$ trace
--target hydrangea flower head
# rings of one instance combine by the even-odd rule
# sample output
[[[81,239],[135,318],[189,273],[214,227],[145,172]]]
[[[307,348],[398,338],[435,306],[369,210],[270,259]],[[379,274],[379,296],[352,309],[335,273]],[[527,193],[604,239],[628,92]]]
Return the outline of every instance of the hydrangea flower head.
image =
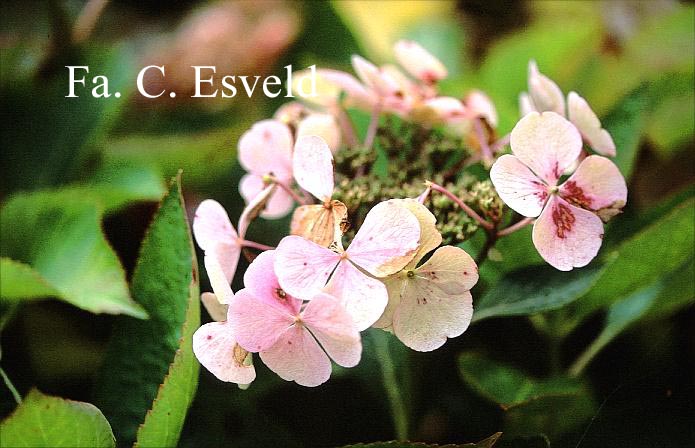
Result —
[[[511,146],[513,155],[502,155],[491,168],[490,177],[499,195],[508,206],[526,217],[538,217],[533,227],[533,242],[542,257],[550,264],[560,270],[569,270],[587,265],[596,255],[602,243],[603,231],[602,218],[607,219],[619,212],[627,201],[627,190],[624,178],[616,166],[609,159],[599,156],[590,156],[583,160],[573,174],[563,184],[557,185],[561,175],[577,160],[582,148],[582,139],[576,127],[555,112],[532,112],[520,120],[511,133]]]

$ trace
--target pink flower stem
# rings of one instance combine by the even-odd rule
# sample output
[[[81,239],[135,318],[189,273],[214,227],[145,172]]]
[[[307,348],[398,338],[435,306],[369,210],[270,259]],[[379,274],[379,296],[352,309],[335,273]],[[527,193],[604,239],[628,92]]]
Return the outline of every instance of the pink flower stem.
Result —
[[[431,193],[432,188],[428,185],[424,192],[420,194],[417,198],[417,200],[420,204],[424,204],[429,197]]]
[[[510,134],[506,134],[508,135],[503,136],[493,143],[490,147],[492,154],[494,154],[502,150],[505,146],[509,145],[510,141]]]
[[[492,231],[494,229],[494,225],[488,221],[483,218],[477,213],[469,206],[462,201],[462,200],[445,188],[435,183],[431,182],[427,182],[426,185],[432,189],[441,193],[447,196],[453,201],[470,217],[476,221],[484,228],[488,231]]]
[[[473,121],[474,128],[479,141],[483,161],[486,166],[490,166],[492,162],[493,158],[493,154],[487,140],[482,124],[481,120],[479,118],[475,118]]]
[[[239,242],[243,247],[247,247],[257,249],[263,251],[269,250],[273,250],[276,248],[274,247],[255,242],[243,239],[240,239]]]
[[[516,223],[505,228],[497,232],[497,238],[509,235],[521,229],[534,222],[534,218],[528,218],[528,217],[521,220]]]
[[[359,141],[356,134],[353,124],[346,112],[340,105],[337,105],[332,108],[332,111],[335,116],[344,137],[349,147],[353,148],[359,145]]]
[[[300,197],[290,186],[282,182],[275,177],[271,177],[272,182],[285,191],[298,203],[304,205],[308,204],[305,198]]]
[[[369,125],[365,138],[363,146],[366,148],[370,149],[374,142],[378,128],[379,120],[382,107],[379,101],[374,107],[371,117]]]

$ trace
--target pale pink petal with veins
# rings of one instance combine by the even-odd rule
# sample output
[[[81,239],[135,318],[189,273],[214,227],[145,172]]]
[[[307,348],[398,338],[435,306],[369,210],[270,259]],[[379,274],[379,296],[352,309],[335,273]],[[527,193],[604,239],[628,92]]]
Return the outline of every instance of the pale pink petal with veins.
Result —
[[[288,126],[277,120],[268,119],[255,123],[250,130],[246,131],[241,137],[238,144],[238,152],[240,164],[248,171],[261,176],[270,173],[283,178],[291,177],[291,162],[293,143],[292,135]]]
[[[276,219],[285,216],[291,211],[294,204],[294,199],[284,189],[277,187],[275,191],[271,193],[271,195],[261,216],[268,219]],[[263,181],[263,177],[253,174],[246,174],[241,179],[239,185],[239,192],[248,204],[256,199],[267,186]],[[291,178],[280,178],[279,180],[287,185],[291,182]]]
[[[393,201],[384,201],[373,207],[367,214],[361,227],[346,251],[350,260],[363,269],[378,277],[382,277],[399,271],[413,258],[418,248],[420,236],[420,227],[418,219],[407,208]]]
[[[493,165],[490,172],[490,177],[500,198],[511,208],[517,212],[527,217],[537,217],[541,212],[548,197],[548,188],[534,173],[515,156],[507,154],[500,157]]]
[[[253,260],[244,274],[244,285],[247,291],[256,298],[270,306],[293,315],[297,315],[300,311],[301,301],[296,299],[282,289],[276,276],[274,267],[277,250],[269,250],[261,253]]]
[[[540,73],[537,65],[535,61],[531,60],[528,67],[528,83],[529,95],[535,107],[538,112],[552,111],[563,116],[565,115],[565,102],[563,94],[561,90],[556,83],[546,76]]]
[[[394,298],[396,303],[392,315],[392,326],[394,334],[407,346],[417,351],[431,351],[443,345],[447,339],[459,336],[468,328],[473,314],[472,298],[469,290],[478,282],[478,268],[473,259],[462,249],[452,246],[445,246],[436,250],[430,259],[411,273],[400,273],[389,291],[399,296]]]
[[[324,383],[329,379],[331,371],[331,364],[329,358],[311,334],[304,328],[300,326],[292,326],[280,334],[275,344],[267,349],[260,352],[260,357],[266,365],[283,379],[287,381],[293,381],[302,386],[314,387]]]
[[[289,308],[269,306],[266,300],[262,300],[253,295],[244,288],[238,292],[229,307],[228,320],[233,326],[237,341],[241,347],[251,352],[258,352],[270,348],[278,339],[284,331],[294,324],[296,316]],[[297,300],[291,298],[288,300]]]
[[[234,336],[232,325],[227,322],[212,322],[202,326],[194,333],[192,341],[193,352],[200,363],[220,380],[240,384],[250,384],[257,376],[253,365],[245,362],[247,356],[251,356],[238,346]]]
[[[210,199],[206,199],[200,203],[195,212],[192,227],[194,236],[199,247],[204,250],[207,250],[219,242],[223,242],[231,244],[236,242],[238,235],[231,223],[227,213],[221,204],[214,200]]]
[[[532,112],[521,119],[511,132],[510,143],[513,153],[539,177],[551,186],[555,186],[559,178],[565,171],[580,155],[582,148],[582,141],[581,136],[574,125],[561,116],[553,112],[545,112],[541,114]]]
[[[330,201],[334,187],[333,160],[331,151],[326,142],[321,137],[314,135],[299,137],[295,146],[293,161],[293,168],[295,180],[299,186],[306,190],[322,202]]]
[[[604,231],[602,221],[595,213],[575,206],[557,196],[552,196],[548,203],[534,225],[532,236],[533,242],[540,255],[550,264],[559,270],[568,271],[576,267],[582,267],[586,265],[596,256],[601,245]]]
[[[287,236],[281,240],[276,250],[275,271],[281,286],[288,294],[307,299],[312,297],[324,287],[340,259],[340,255],[328,249],[299,236]]]
[[[358,329],[351,317],[336,298],[330,295],[322,293],[313,297],[306,307],[302,314],[302,321],[319,342],[328,355],[338,364],[344,367],[353,367],[359,363],[361,356],[362,348],[360,336]]]
[[[360,271],[348,261],[342,261],[338,266],[325,289],[325,291],[339,299],[342,305],[350,315],[358,329],[362,331],[374,324],[381,316],[388,302],[388,295],[385,285],[379,280],[371,277]]]
[[[564,199],[573,204],[589,210],[596,211],[608,208],[619,209],[625,205],[627,200],[627,187],[624,178],[615,164],[607,158],[600,156],[590,156],[583,160],[572,176],[560,186],[559,193]]]
[[[397,60],[402,67],[412,76],[426,83],[431,84],[447,77],[448,73],[446,68],[442,62],[419,44],[413,41],[405,40],[401,40],[396,43],[394,47],[394,52]]]
[[[568,118],[578,129],[591,148],[600,154],[611,157],[615,157],[616,153],[616,147],[611,136],[608,131],[602,128],[600,121],[585,99],[580,96],[575,92],[570,92],[568,96]]]

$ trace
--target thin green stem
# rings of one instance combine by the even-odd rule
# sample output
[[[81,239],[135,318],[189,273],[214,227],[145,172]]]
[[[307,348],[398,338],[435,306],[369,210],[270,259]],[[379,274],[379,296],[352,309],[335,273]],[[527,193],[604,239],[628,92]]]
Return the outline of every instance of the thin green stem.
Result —
[[[0,367],[0,376],[2,376],[4,382],[7,387],[10,391],[14,399],[18,405],[22,403],[22,399],[21,396],[16,389],[7,375],[4,370]]]
[[[496,243],[497,239],[497,233],[493,230],[486,230],[486,238],[485,242],[478,255],[475,261],[478,267],[482,266],[481,265],[487,258],[491,249],[493,248]]]
[[[392,418],[397,439],[402,441],[408,439],[408,417],[406,407],[396,375],[395,367],[391,358],[388,343],[387,335],[383,331],[375,330],[373,332],[376,355],[381,368],[384,387],[390,404]]]
[[[571,365],[568,370],[568,374],[573,377],[577,377],[581,375],[597,354],[607,345],[608,339],[604,340],[600,337],[592,343]]]

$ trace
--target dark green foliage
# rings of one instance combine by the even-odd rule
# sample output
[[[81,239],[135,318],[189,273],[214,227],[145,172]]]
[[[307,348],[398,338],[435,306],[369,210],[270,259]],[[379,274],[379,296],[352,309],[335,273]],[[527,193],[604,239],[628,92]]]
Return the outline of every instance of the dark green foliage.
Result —
[[[134,271],[131,290],[134,298],[148,313],[151,319],[144,321],[124,318],[115,323],[111,343],[107,352],[96,391],[96,402],[110,421],[119,444],[132,444],[135,440],[138,427],[143,421],[173,361],[182,335],[188,306],[198,307],[197,290],[190,285],[197,284],[197,269],[181,195],[179,180],[171,183],[169,193],[165,196],[142,244],[140,257]],[[197,315],[194,320],[187,323],[187,328],[197,326]],[[190,338],[184,342],[190,345]]]

